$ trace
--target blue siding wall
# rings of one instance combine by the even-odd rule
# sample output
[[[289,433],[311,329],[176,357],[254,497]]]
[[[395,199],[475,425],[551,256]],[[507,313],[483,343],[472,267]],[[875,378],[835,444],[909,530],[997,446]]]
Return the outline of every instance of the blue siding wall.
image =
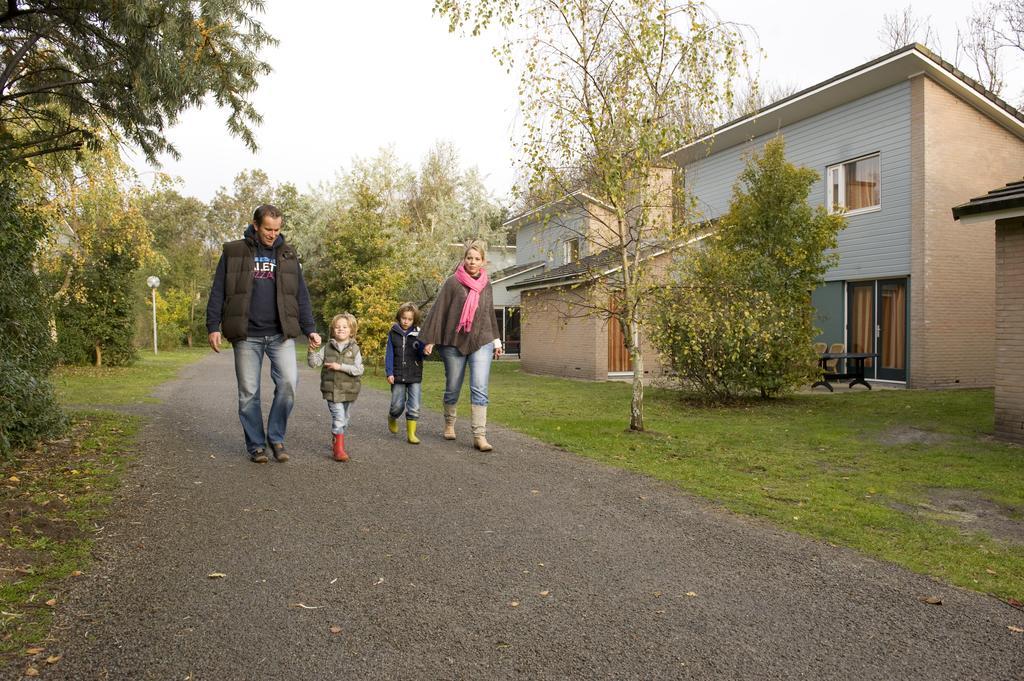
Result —
[[[828,281],[904,276],[910,273],[911,170],[910,155],[911,110],[910,82],[905,82],[787,127],[779,131],[785,136],[787,160],[797,165],[810,167],[819,173],[820,179],[812,186],[809,198],[810,205],[825,205],[826,189],[823,179],[827,166],[879,151],[881,166],[881,210],[849,216],[847,227],[839,236],[840,263],[825,276]],[[722,150],[712,149],[712,155],[686,167],[686,187],[698,198],[698,208],[704,218],[718,217],[727,211],[736,179],[744,167],[750,152],[761,147],[771,136],[762,136],[749,143]]]
[[[540,261],[548,262],[550,268],[562,265],[562,242],[583,233],[584,227],[588,214],[580,208],[572,208],[564,213],[552,216],[546,223],[540,222],[527,223],[518,228],[516,239],[516,264],[524,264]],[[581,257],[587,255],[587,243],[581,239],[580,250]]]

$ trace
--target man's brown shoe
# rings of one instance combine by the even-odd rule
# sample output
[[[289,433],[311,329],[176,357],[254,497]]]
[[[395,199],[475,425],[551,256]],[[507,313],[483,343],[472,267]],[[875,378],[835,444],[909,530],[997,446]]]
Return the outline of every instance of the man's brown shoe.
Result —
[[[249,454],[251,462],[260,464],[268,462],[268,458],[263,449],[251,452]]]
[[[271,443],[271,447],[274,457],[277,462],[286,462],[290,458],[285,449],[283,443]]]

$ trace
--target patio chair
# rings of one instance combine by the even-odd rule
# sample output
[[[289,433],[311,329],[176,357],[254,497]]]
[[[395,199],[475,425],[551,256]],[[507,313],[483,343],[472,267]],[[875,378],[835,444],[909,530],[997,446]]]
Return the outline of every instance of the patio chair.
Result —
[[[830,359],[826,364],[826,371],[829,373],[838,373],[840,359]],[[841,353],[845,352],[845,343],[832,343],[828,351],[831,353]]]

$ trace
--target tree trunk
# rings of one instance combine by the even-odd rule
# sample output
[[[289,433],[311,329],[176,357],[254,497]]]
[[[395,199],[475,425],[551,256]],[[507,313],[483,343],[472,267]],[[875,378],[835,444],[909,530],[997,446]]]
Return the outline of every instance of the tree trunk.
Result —
[[[98,343],[94,345],[95,357],[95,367],[102,367],[102,350],[101,345]]]
[[[643,402],[644,395],[643,376],[643,358],[639,341],[639,325],[633,320],[630,324],[630,353],[633,369],[632,392],[630,422],[630,430],[637,431],[645,431],[644,423]]]

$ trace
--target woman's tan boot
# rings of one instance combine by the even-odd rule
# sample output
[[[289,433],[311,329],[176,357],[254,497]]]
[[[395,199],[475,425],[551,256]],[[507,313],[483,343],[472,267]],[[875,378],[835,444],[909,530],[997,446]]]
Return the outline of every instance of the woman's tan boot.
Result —
[[[473,436],[474,448],[484,452],[492,451],[493,447],[488,442],[486,438],[487,410],[487,405],[471,405],[471,428]]]
[[[448,440],[452,440],[456,439],[455,429],[456,415],[456,405],[444,404],[444,411],[445,425],[443,435],[444,439]]]

